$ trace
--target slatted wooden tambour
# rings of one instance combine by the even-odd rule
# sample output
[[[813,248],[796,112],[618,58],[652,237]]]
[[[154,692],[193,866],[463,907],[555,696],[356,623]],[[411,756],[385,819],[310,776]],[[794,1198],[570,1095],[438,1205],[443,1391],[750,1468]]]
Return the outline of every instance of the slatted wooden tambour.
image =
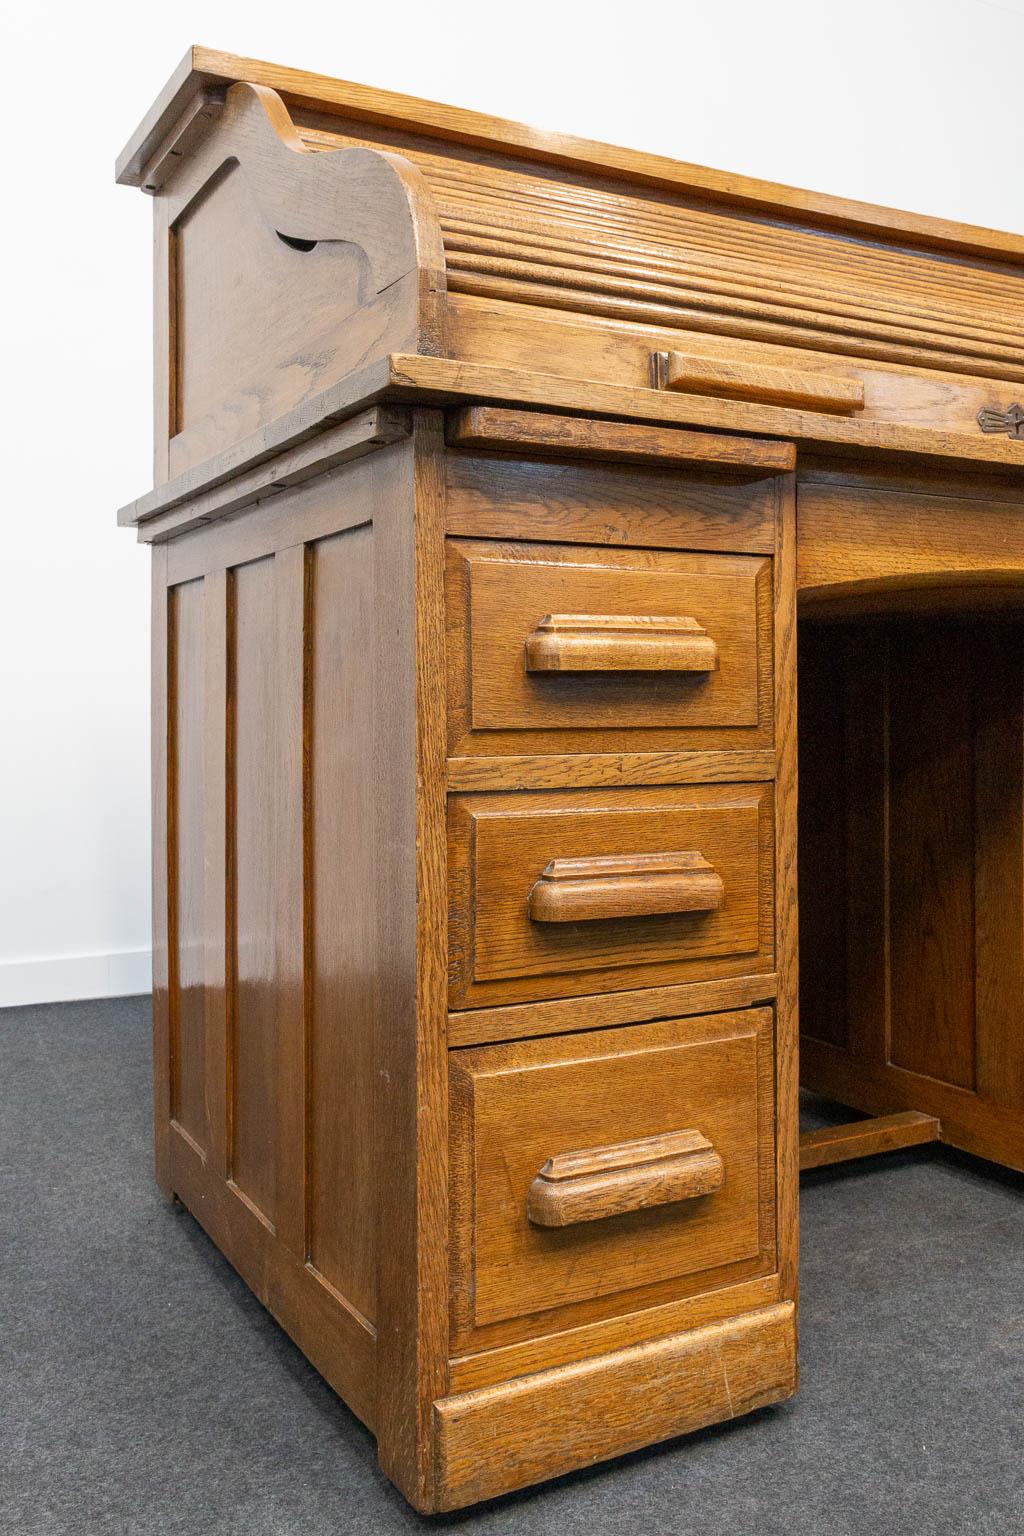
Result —
[[[1019,1166],[1024,1073],[1011,1023],[1020,988],[1021,841],[999,816],[1021,774],[1021,697],[991,668],[1022,578],[1023,240],[744,180],[197,48],[190,52],[119,161],[119,178],[152,194],[156,219],[156,487],[120,514],[153,548],[156,1175],[195,1214],[276,1317],[376,1436],[383,1468],[421,1511],[449,1509],[785,1398],[796,1388],[797,1168],[796,621],[798,586],[820,622],[808,628],[806,885],[810,1078],[865,1110],[901,1110],[876,1131],[816,1140],[808,1163],[942,1135]],[[906,915],[931,909],[961,937],[970,906],[979,1005],[952,1004],[938,1038],[907,979],[922,959],[934,968],[933,994],[953,986]],[[885,862],[878,813],[898,763],[912,773],[902,851]],[[897,628],[846,635],[851,617],[905,607]],[[988,613],[964,640],[947,614],[966,594]],[[952,753],[939,769],[924,759],[933,712]],[[888,921],[891,986],[869,967]],[[987,680],[972,714],[962,702],[966,675]]]

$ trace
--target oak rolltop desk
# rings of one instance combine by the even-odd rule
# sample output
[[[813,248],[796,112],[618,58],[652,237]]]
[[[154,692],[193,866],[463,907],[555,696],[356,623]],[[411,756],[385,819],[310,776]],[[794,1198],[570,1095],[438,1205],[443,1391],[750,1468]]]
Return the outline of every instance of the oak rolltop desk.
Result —
[[[151,195],[155,216],[155,487],[120,514],[152,548],[155,1100],[157,1181],[190,1209],[269,1309],[377,1439],[382,1467],[421,1511],[454,1508],[787,1398],[796,1389],[799,1077],[873,1118],[804,1141],[804,1165],[933,1138],[1024,1168],[1024,239],[756,182],[202,49],[193,48],[124,152],[117,176]]]

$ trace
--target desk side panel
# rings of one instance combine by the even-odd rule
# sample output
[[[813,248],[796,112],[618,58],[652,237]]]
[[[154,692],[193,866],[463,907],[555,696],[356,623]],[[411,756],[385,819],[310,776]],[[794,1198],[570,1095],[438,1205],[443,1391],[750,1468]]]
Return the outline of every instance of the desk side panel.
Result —
[[[158,1174],[162,1187],[180,1197],[321,1372],[368,1424],[376,1424],[380,1167],[394,1151],[394,1128],[382,1118],[377,1069],[413,1050],[416,1014],[415,832],[415,721],[403,695],[397,707],[388,680],[402,669],[399,635],[392,646],[378,615],[414,607],[414,578],[395,534],[411,516],[413,450],[402,442],[323,476],[237,520],[188,533],[157,551],[154,567],[156,847],[167,855],[157,901],[158,970],[156,1079]],[[402,825],[406,854],[382,878],[379,843]],[[389,1197],[390,1212],[415,1195],[415,1178]],[[381,971],[382,935],[394,935],[385,979]],[[381,762],[390,759],[396,770],[382,785]]]
[[[155,330],[156,474],[158,483],[184,473],[265,428],[297,406],[343,380],[348,373],[394,352],[442,352],[444,329],[444,263],[439,226],[426,183],[410,163],[378,150],[349,147],[332,154],[312,154],[298,137],[279,97],[267,89],[237,82],[198,140],[170,151],[147,169],[146,187],[155,195]]]

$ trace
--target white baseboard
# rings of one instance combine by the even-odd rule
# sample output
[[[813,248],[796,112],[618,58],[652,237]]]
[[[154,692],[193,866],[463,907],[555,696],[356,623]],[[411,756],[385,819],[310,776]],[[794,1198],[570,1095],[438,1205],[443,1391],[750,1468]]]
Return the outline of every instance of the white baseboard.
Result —
[[[0,1008],[43,1003],[145,994],[150,992],[152,983],[151,951],[147,948],[95,954],[63,956],[14,961],[0,961]]]

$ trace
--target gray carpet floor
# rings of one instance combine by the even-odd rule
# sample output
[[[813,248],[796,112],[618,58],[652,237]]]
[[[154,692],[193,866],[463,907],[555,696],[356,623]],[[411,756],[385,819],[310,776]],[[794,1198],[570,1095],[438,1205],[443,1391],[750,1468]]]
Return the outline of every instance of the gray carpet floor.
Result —
[[[864,1536],[1024,1533],[1024,1180],[943,1150],[924,1149],[811,1175],[803,1185],[802,1392],[795,1402],[443,1520],[419,1520],[377,1472],[372,1440],[281,1333],[186,1213],[163,1205],[150,1178],[148,1003],[130,999],[0,1011],[0,1533],[4,1536],[151,1536],[342,1536],[454,1527],[468,1533],[664,1536]]]

